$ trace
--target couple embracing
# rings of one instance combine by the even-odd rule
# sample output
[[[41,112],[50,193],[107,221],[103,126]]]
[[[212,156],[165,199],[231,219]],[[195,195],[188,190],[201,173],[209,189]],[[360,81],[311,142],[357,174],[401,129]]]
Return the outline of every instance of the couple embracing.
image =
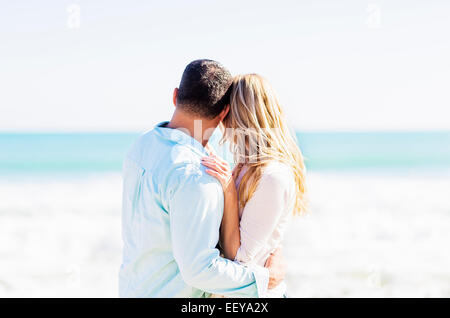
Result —
[[[121,297],[286,297],[286,285],[284,281],[286,262],[281,250],[283,236],[292,215],[305,211],[305,169],[302,155],[291,132],[287,127],[283,112],[269,83],[257,74],[232,76],[220,63],[210,60],[195,60],[185,67],[179,87],[174,90],[173,101],[175,108],[172,118],[139,137],[129,151],[124,161],[122,232],[124,242],[122,263],[119,275],[119,293]],[[234,158],[233,169],[207,144],[213,132],[219,126],[223,133],[222,141],[228,142]]]

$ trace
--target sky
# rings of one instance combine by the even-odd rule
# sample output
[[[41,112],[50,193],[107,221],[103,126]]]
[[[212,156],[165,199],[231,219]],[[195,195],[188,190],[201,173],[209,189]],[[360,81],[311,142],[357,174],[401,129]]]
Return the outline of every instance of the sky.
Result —
[[[177,86],[184,68],[190,61],[201,58],[217,59],[234,73],[259,73],[268,79],[277,91],[290,123],[296,129],[307,131],[416,130],[450,130],[450,1],[404,1],[282,1],[142,1],[134,0],[12,1],[0,0],[0,131],[53,132],[80,131],[141,131],[170,118],[173,108],[171,101],[173,88]]]

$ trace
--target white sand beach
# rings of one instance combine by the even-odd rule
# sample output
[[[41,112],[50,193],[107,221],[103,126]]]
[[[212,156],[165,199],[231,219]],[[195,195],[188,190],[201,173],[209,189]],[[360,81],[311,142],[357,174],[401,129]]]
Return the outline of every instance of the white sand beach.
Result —
[[[448,197],[450,178],[434,176],[337,174],[321,172],[309,174],[311,210],[309,215],[295,219],[285,239],[285,252],[288,263],[287,283],[290,297],[450,297],[450,254],[447,246],[450,241],[450,201]],[[117,275],[121,257],[120,217],[121,195],[121,181],[119,173],[90,176],[86,178],[30,180],[17,179],[1,180],[0,186],[0,297],[117,297]]]

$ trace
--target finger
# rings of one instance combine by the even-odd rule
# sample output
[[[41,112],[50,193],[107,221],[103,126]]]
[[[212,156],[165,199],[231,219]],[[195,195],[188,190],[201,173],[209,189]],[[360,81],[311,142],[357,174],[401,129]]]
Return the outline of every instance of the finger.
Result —
[[[208,161],[213,162],[215,161],[213,157],[209,156],[210,157],[204,157],[200,160],[204,161]]]
[[[215,171],[210,169],[206,169],[205,172],[214,177],[220,181],[221,179],[220,175]]]
[[[220,174],[222,175],[226,175],[226,172],[222,170],[222,168],[215,163],[213,162],[202,162],[203,165],[214,170]]]
[[[226,167],[224,167],[218,162],[212,158],[208,157],[204,159],[202,159],[202,164],[206,165],[213,166],[215,170],[219,171],[222,173],[227,174],[228,169],[227,171]]]
[[[217,166],[217,164],[215,162],[207,160],[202,160],[201,163],[206,166],[211,167],[212,167],[216,168]]]
[[[215,163],[223,169],[221,170],[228,171],[230,170],[227,163],[218,157],[206,157],[209,158],[205,160],[216,162]]]
[[[228,166],[228,163],[224,160],[218,156],[210,154],[210,156],[208,157],[204,157],[201,159],[206,158],[210,158],[208,159],[216,161],[219,164],[224,168],[227,170],[230,170]]]
[[[203,161],[202,160],[202,164],[207,167],[211,168],[217,171],[220,171],[219,167],[213,162]]]
[[[202,160],[210,161],[215,162],[217,161],[215,157],[209,156],[207,157],[203,157]]]
[[[214,159],[218,162],[225,165],[226,164],[228,163],[222,158],[216,155],[212,157],[214,158],[212,159]]]

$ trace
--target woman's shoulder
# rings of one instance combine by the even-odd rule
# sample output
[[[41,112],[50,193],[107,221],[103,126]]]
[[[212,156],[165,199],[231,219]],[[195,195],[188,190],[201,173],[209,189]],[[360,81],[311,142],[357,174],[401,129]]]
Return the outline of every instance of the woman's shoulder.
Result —
[[[282,162],[276,161],[272,161],[267,164],[262,172],[261,179],[261,183],[267,185],[271,185],[279,187],[291,187],[295,182],[294,175],[291,167],[287,164]]]
[[[278,210],[289,212],[295,200],[295,181],[294,174],[291,167],[287,164],[280,162],[275,162],[275,161],[267,164],[262,172],[256,191],[259,194],[258,197],[263,199],[266,204],[268,199],[271,198],[270,202],[276,203],[281,210]]]
[[[287,164],[283,162],[277,161],[270,161],[265,167],[263,170],[262,174],[277,177],[282,177],[287,176],[292,177],[293,175],[292,167]]]

